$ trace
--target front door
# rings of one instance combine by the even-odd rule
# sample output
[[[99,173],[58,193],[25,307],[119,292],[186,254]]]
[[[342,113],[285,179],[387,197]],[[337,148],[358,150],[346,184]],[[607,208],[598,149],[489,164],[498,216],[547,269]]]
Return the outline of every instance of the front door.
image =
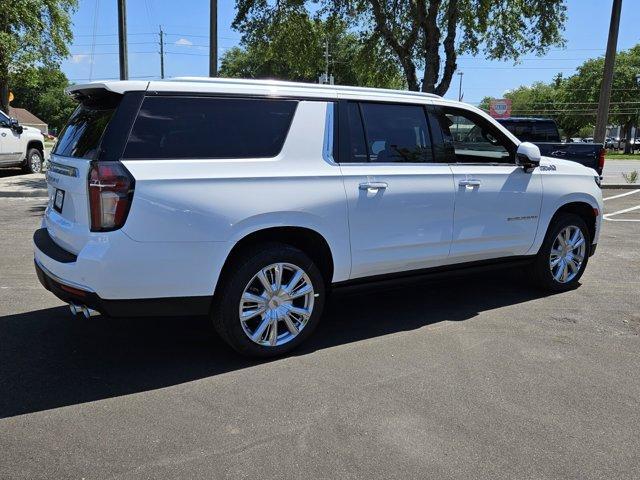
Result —
[[[448,165],[434,163],[431,138],[426,119],[425,110],[422,106],[383,103],[343,102],[340,107],[342,145],[347,144],[341,151],[341,168],[347,197],[352,258],[352,278],[406,271],[442,265],[446,263],[451,241],[454,197],[452,173]]]
[[[522,255],[528,251],[535,239],[542,199],[542,184],[538,169],[528,172],[515,164],[515,144],[488,120],[476,113],[465,109],[443,107],[435,110],[444,137],[445,153],[449,156],[455,188],[455,209],[450,257],[452,262],[463,262]]]
[[[20,161],[24,154],[21,147],[20,135],[15,132],[9,125],[9,117],[0,112],[0,164],[14,164]]]

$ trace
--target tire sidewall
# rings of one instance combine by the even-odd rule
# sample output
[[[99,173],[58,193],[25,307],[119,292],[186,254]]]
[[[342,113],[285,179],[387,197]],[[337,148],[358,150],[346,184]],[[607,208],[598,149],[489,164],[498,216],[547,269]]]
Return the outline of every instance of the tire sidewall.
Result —
[[[29,173],[41,173],[43,170],[43,166],[44,160],[43,156],[39,150],[35,148],[32,148],[28,150],[26,159],[25,168]],[[36,153],[40,159],[40,166],[39,170],[33,170],[31,163],[31,157]]]
[[[538,276],[545,287],[555,291],[562,291],[575,288],[578,284],[587,266],[591,248],[591,240],[589,231],[587,226],[583,219],[579,216],[574,214],[567,213],[561,215],[556,218],[550,227],[544,242],[538,254],[536,265]],[[586,245],[585,252],[585,256],[577,275],[571,281],[564,283],[558,282],[553,276],[549,264],[549,260],[553,244],[559,233],[568,226],[574,226],[580,229],[585,239]]]
[[[220,321],[224,323],[225,331],[223,336],[234,349],[244,355],[259,357],[269,357],[281,355],[290,351],[302,343],[313,333],[321,317],[325,299],[325,289],[324,280],[318,268],[308,256],[298,249],[285,245],[274,244],[268,246],[261,251],[245,259],[235,270],[233,265],[232,272],[225,280],[224,291],[219,300],[219,308],[214,309],[214,314],[221,315]],[[248,338],[241,324],[238,311],[242,293],[249,282],[259,270],[273,263],[290,263],[304,270],[313,285],[315,295],[313,311],[303,330],[291,341],[283,345],[272,347],[261,346]]]

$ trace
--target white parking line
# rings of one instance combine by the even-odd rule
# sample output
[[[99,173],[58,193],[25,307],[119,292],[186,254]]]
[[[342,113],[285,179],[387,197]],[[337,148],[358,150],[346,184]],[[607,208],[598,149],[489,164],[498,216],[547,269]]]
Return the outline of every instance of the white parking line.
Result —
[[[638,190],[632,190],[628,192],[620,194],[605,198],[603,198],[603,201],[619,198],[634,194],[640,192],[640,189],[636,189]]]
[[[608,217],[610,217],[625,213],[632,211],[638,210],[640,209],[640,205],[628,208],[607,214],[606,213],[603,217],[604,219],[610,221],[619,221],[636,222],[640,222],[640,219],[613,219]]]

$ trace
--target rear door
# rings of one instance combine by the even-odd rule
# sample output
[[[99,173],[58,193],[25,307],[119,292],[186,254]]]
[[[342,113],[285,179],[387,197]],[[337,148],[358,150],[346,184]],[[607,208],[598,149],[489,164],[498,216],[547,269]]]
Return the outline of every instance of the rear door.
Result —
[[[352,258],[352,278],[412,270],[445,264],[451,241],[454,195],[451,170],[448,165],[434,163],[431,136],[424,107],[420,105],[342,101],[340,105],[340,161],[347,198]]]
[[[132,111],[140,104],[141,92],[133,92],[122,95],[102,90],[98,90],[82,96],[82,100],[62,132],[51,156],[49,169],[46,174],[49,198],[49,202],[44,217],[45,225],[50,235],[56,243],[70,252],[78,253],[89,239],[90,233],[90,220],[88,194],[88,178],[91,162],[103,158],[118,160],[127,138],[123,132],[134,121]]]
[[[450,163],[455,187],[455,209],[450,257],[451,261],[460,262],[474,261],[525,254],[533,243],[537,228],[542,199],[542,184],[538,168],[529,173],[515,163],[515,144],[488,120],[476,113],[466,109],[447,107],[437,107],[433,109],[434,123],[439,123],[444,147],[442,151]]]

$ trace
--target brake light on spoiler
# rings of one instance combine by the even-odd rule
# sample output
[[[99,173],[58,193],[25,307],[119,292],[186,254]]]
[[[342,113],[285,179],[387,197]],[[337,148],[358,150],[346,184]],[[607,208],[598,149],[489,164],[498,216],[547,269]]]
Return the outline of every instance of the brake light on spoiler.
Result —
[[[89,199],[91,223],[91,231],[111,231],[121,228],[125,223],[133,198],[135,182],[132,176],[120,162],[94,162],[91,166],[88,179]]]

